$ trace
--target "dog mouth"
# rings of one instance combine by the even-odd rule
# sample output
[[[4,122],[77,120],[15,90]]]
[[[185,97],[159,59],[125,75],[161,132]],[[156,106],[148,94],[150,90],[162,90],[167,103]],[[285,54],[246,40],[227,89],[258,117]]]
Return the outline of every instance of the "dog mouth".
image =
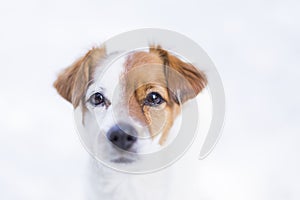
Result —
[[[122,157],[118,157],[120,158],[113,159],[110,161],[116,163],[120,163],[129,164],[135,162],[135,160],[133,159]]]

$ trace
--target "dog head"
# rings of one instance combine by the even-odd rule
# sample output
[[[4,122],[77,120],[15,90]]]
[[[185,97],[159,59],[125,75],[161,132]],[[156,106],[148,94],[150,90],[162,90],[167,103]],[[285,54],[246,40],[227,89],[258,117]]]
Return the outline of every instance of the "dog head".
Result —
[[[132,52],[126,55],[114,62],[111,62],[114,54],[107,54],[104,47],[96,48],[91,49],[88,53],[62,72],[55,81],[54,86],[62,97],[73,104],[75,111],[81,119],[76,122],[80,124],[81,135],[84,142],[92,152],[106,161],[116,163],[131,163],[138,160],[140,153],[155,151],[163,147],[170,142],[176,133],[176,125],[180,124],[178,121],[181,111],[182,106],[189,100],[197,96],[208,83],[204,74],[191,64],[183,61],[174,55],[158,46],[152,46],[146,51],[138,51]]]

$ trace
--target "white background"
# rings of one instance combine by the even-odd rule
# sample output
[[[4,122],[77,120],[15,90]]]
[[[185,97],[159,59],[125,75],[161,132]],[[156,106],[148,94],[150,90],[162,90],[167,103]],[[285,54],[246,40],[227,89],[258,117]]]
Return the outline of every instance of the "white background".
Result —
[[[257,0],[247,1],[232,0],[224,1],[196,1],[186,0],[181,2],[171,1],[112,1],[80,0],[64,1],[60,0],[44,1],[1,1],[0,12],[0,52],[1,62],[0,85],[1,96],[0,137],[0,199],[82,199],[83,189],[80,182],[84,172],[86,152],[82,147],[74,130],[72,107],[58,96],[52,86],[57,73],[93,46],[116,34],[133,29],[151,27],[171,29],[187,36],[203,47],[215,63],[224,83],[227,100],[227,115],[222,138],[211,155],[201,162],[201,183],[199,187],[203,192],[203,200],[300,200],[300,127],[300,96],[299,92],[300,64],[299,58],[300,48],[300,5],[299,1],[261,1]]]

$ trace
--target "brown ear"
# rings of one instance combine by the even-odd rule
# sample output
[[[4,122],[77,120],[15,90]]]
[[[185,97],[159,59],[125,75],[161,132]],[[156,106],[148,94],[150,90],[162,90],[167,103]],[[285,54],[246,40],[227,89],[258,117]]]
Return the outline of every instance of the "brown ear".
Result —
[[[73,104],[74,108],[76,108],[84,95],[86,90],[88,86],[91,82],[93,77],[92,78],[95,68],[101,59],[105,57],[105,48],[101,47],[102,48],[94,48],[87,53],[87,54],[76,61],[74,63],[59,74],[57,79],[54,83],[54,86],[59,94],[68,101]]]
[[[207,80],[205,74],[189,63],[184,62],[175,56],[170,54],[159,46],[157,47],[151,47],[149,52],[154,52],[158,53],[163,60],[164,64],[168,87],[171,91],[170,94],[174,99],[178,103],[183,103],[190,99],[195,97],[205,88],[207,84]]]

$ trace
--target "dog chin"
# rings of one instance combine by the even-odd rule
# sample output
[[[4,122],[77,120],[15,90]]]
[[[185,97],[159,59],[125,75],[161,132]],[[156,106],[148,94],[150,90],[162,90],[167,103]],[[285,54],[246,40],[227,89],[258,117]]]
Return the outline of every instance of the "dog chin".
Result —
[[[109,161],[115,164],[131,164],[138,161],[138,155],[134,154],[132,154],[136,152],[133,150],[130,151],[132,152],[124,152],[120,150],[118,150],[116,151],[114,156],[111,156],[111,159]]]
[[[130,164],[136,162],[136,159],[124,157],[120,157],[110,160],[111,162],[119,164]]]

